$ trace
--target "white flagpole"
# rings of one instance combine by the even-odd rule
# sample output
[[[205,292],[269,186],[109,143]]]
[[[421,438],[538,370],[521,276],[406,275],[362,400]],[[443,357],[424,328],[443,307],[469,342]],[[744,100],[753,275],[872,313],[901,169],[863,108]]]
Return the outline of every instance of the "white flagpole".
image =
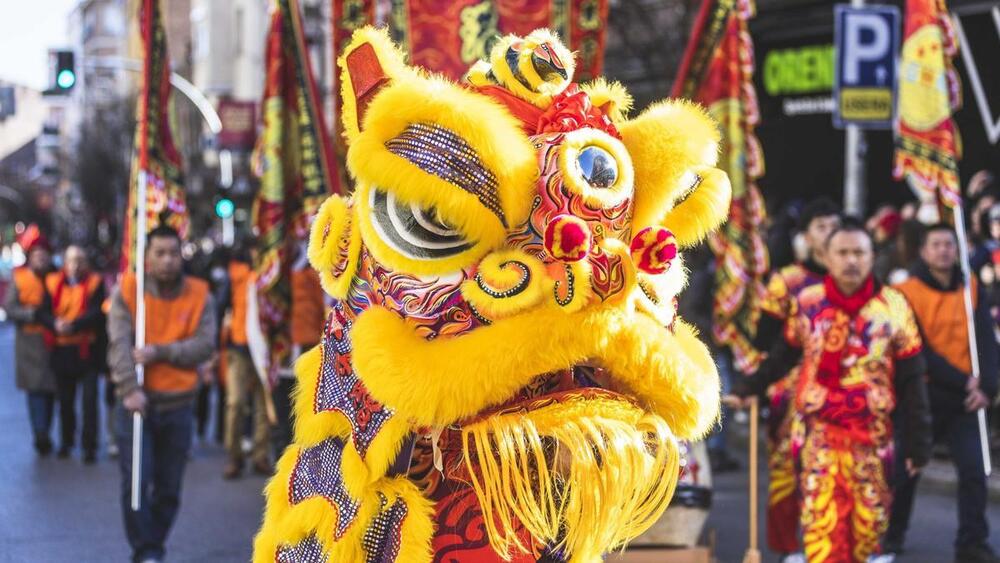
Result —
[[[146,170],[140,170],[138,174],[137,199],[137,214],[135,224],[135,249],[136,287],[135,346],[138,350],[145,347],[145,271],[144,256],[147,234],[147,218],[146,213],[148,176]],[[140,509],[140,495],[142,468],[142,448],[143,414],[137,410],[133,416],[131,495],[131,507],[134,512]],[[143,389],[144,377],[144,366],[136,362],[135,369],[139,389]]]
[[[972,279],[963,213],[960,206],[956,204],[953,208],[956,231],[959,247],[961,269],[964,277],[963,292],[967,323],[970,355],[972,368],[972,376],[978,379],[980,375],[980,369],[974,319],[974,308],[971,290]],[[988,477],[992,472],[990,451],[988,441],[985,409],[977,410],[981,448],[985,473]]]

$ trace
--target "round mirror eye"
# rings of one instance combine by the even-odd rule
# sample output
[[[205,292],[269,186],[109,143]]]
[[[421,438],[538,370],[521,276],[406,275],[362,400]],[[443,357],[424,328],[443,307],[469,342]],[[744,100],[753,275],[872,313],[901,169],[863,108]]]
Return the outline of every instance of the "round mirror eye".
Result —
[[[608,188],[614,185],[618,177],[618,166],[616,160],[608,151],[596,146],[587,146],[581,150],[577,159],[577,164],[584,179],[591,186],[595,188]]]

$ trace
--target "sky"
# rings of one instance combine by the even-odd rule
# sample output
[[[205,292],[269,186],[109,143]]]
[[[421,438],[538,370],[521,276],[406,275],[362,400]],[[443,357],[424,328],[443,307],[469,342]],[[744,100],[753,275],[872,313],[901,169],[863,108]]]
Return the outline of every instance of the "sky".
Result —
[[[48,66],[47,53],[49,47],[65,47],[70,44],[66,34],[69,15],[79,0],[0,0],[0,81],[11,82],[41,90],[48,87]]]

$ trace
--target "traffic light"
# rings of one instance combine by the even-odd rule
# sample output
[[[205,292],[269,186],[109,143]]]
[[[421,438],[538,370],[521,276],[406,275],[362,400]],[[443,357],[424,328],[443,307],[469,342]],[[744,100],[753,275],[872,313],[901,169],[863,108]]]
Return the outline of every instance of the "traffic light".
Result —
[[[51,50],[50,56],[52,71],[51,79],[53,83],[48,93],[57,94],[66,94],[73,88],[77,81],[77,75],[75,65],[75,55],[73,51],[69,50]]]
[[[231,199],[225,198],[221,198],[216,202],[215,211],[217,216],[222,219],[228,219],[233,216],[235,209],[235,204]]]

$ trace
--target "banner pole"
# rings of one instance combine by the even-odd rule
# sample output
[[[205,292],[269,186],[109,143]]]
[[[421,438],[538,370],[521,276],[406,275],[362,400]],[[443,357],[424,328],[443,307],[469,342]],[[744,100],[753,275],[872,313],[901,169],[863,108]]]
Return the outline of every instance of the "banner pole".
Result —
[[[136,246],[134,256],[136,276],[135,348],[140,349],[145,347],[145,270],[144,256],[147,234],[147,218],[146,214],[148,174],[146,170],[142,169],[138,172],[137,201],[137,211],[135,235]],[[143,414],[137,410],[133,415],[131,495],[131,507],[133,511],[139,511],[141,499],[140,495],[142,468],[142,448]],[[135,370],[139,390],[143,389],[144,379],[144,365],[136,362]]]
[[[952,207],[959,248],[959,255],[961,268],[964,279],[963,292],[967,324],[968,340],[973,377],[980,378],[980,369],[974,319],[974,309],[971,290],[972,278],[963,213],[960,205]],[[985,411],[982,407],[977,412],[981,449],[985,474],[989,476],[992,470]]]

